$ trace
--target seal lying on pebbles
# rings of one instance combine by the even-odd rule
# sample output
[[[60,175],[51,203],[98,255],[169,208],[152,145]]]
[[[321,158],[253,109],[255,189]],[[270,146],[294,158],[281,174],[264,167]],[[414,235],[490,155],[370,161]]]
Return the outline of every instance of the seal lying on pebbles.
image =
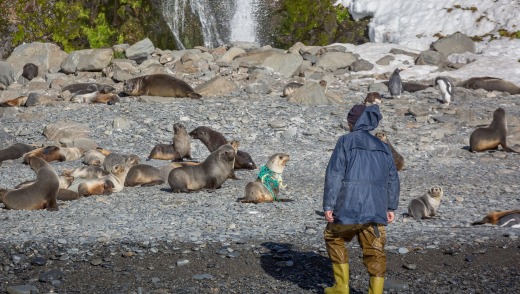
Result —
[[[186,166],[174,169],[169,173],[168,182],[174,193],[182,192],[186,193],[203,189],[208,189],[213,190],[221,187],[221,186],[229,177],[233,170],[233,163],[235,160],[237,150],[229,144],[224,144],[210,154],[200,165],[190,166]]]
[[[6,148],[0,150],[0,163],[6,160],[12,160],[20,158],[26,153],[36,149],[39,148],[33,145],[22,143],[14,143],[14,144]]]
[[[292,95],[297,89],[301,88],[304,84],[296,82],[290,82],[283,89],[281,97],[287,97]],[[320,80],[319,82],[320,86],[321,86],[326,90],[327,85],[327,81],[323,80]]]
[[[164,181],[168,181],[168,178],[169,174],[173,169],[185,166],[191,166],[198,165],[201,163],[199,162],[190,161],[186,161],[184,162],[172,162],[167,165],[163,166],[159,168],[160,176]]]
[[[269,159],[266,165],[262,166],[258,175],[256,181],[248,183],[245,187],[244,197],[239,200],[243,203],[254,203],[256,204],[264,202],[283,201],[283,202],[292,201],[287,199],[278,199],[277,197],[281,188],[285,188],[282,179],[282,174],[290,157],[288,154],[282,153],[274,153]]]
[[[504,211],[494,211],[489,213],[480,221],[473,222],[472,225],[480,225],[488,223],[490,224],[497,225],[503,227],[509,227],[520,228],[520,210],[508,210]]]
[[[154,147],[151,152],[147,159],[148,160],[152,159],[181,161],[185,158],[188,159],[192,159],[191,154],[191,144],[190,135],[188,134],[184,125],[180,123],[175,123],[173,126],[174,135],[172,140],[173,144],[159,144]]]
[[[57,173],[51,165],[43,159],[35,156],[27,157],[27,162],[36,173],[36,180],[31,184],[19,189],[10,190],[3,196],[2,201],[7,209],[28,210],[46,209],[49,210],[58,210],[58,207],[56,197],[57,196],[60,184]]]
[[[115,90],[115,88],[111,86],[106,84],[92,83],[75,83],[77,84],[72,84],[65,86],[60,90],[63,92],[68,91],[73,94],[80,95],[90,93],[98,92],[104,94],[113,93]]]
[[[207,147],[210,152],[214,151],[222,145],[228,143],[228,140],[220,133],[206,126],[199,126],[190,132],[189,134],[193,139],[198,139]],[[253,161],[250,155],[244,151],[238,150],[234,166],[235,169],[250,169],[248,170],[256,169],[256,165]]]
[[[111,153],[111,152],[105,149],[98,147],[97,148],[86,151],[83,158],[83,163],[87,165],[96,166],[102,166],[106,156]]]
[[[127,166],[128,168],[132,167],[132,166],[140,163],[140,158],[136,155],[122,155],[115,153],[111,153],[106,156],[104,161],[103,162],[103,166],[106,171],[111,171],[114,167],[115,165],[119,164]]]
[[[133,96],[139,96],[143,95],[150,96],[173,97],[178,97],[201,98],[200,94],[194,92],[193,88],[183,81],[167,74],[153,74],[130,79],[125,82],[123,91],[127,94]]]
[[[150,186],[163,184],[166,181],[161,177],[159,169],[153,166],[145,164],[138,164],[131,167],[126,176],[125,182],[125,186],[129,187],[140,186]]]
[[[34,156],[42,158],[47,162],[58,161],[70,161],[75,160],[81,158],[84,153],[83,149],[76,147],[62,147],[54,146],[50,145],[50,146],[41,147],[33,150],[23,155],[23,163],[27,163],[26,158]]]
[[[389,141],[387,136],[385,132],[378,132],[374,135],[378,138],[383,142],[387,144],[390,148],[393,156],[394,162],[398,171],[402,170],[404,166],[404,159],[402,155],[400,155]]]
[[[494,111],[493,115],[493,119],[491,123],[488,127],[482,128],[478,128],[470,134],[470,145],[469,150],[473,152],[481,152],[481,151],[497,149],[499,144],[505,152],[517,152],[507,146],[506,142],[507,132],[507,124],[505,111],[503,108],[499,108]]]
[[[95,92],[89,93],[87,93],[75,94],[71,97],[70,102],[77,103],[97,103],[104,104],[113,105],[120,101],[120,99],[118,95],[114,93],[102,93],[98,91]]]
[[[130,167],[123,164],[115,164],[110,170],[109,174],[104,176],[100,178],[95,178],[91,179],[81,178],[75,179],[74,181],[68,189],[75,191],[77,189],[78,194],[81,196],[99,195],[103,194],[107,195],[113,193],[120,192],[124,187],[126,176]]]
[[[26,102],[27,102],[28,96],[19,96],[19,97],[1,102],[0,105],[2,107],[10,107],[21,106],[25,106]]]
[[[411,200],[408,207],[408,215],[414,218],[418,221],[424,218],[426,219],[435,216],[440,204],[441,200],[443,196],[443,189],[440,187],[432,187],[426,194],[420,197]]]
[[[458,84],[458,86],[470,89],[483,89],[487,91],[494,91],[507,92],[513,95],[520,94],[520,87],[516,85],[511,82],[501,79],[492,77],[474,77],[462,82]]]
[[[69,176],[75,178],[90,178],[88,179],[96,178],[100,178],[109,174],[107,171],[102,168],[98,166],[81,166],[71,170],[65,170],[63,173],[64,176]]]

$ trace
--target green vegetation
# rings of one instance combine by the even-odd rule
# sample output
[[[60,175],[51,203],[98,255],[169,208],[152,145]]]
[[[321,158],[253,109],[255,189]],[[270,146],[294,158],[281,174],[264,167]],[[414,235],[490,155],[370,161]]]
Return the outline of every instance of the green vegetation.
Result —
[[[512,32],[510,32],[504,29],[501,29],[498,31],[500,36],[504,37],[515,38],[520,38],[520,31]]]

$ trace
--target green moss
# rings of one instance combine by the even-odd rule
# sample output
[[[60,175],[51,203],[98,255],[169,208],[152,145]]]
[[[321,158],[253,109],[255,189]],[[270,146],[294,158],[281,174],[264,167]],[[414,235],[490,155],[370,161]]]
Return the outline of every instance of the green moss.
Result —
[[[114,52],[114,59],[125,59],[126,57],[125,53],[123,52]]]
[[[91,48],[96,48],[107,47],[111,46],[116,30],[114,29],[108,24],[104,13],[99,13],[95,20],[95,26],[91,27],[84,27],[83,29],[88,39]]]

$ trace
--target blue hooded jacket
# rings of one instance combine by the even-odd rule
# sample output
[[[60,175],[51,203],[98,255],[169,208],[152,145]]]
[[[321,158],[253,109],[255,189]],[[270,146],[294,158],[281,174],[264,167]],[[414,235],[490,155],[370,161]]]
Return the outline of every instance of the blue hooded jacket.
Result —
[[[382,116],[377,105],[367,107],[356,122],[352,132],[344,135],[339,138],[329,161],[326,171],[323,200],[323,211],[333,211],[334,223],[347,224],[365,224],[370,223],[387,224],[387,212],[397,209],[400,191],[400,182],[391,151],[388,145],[368,132],[376,129]]]

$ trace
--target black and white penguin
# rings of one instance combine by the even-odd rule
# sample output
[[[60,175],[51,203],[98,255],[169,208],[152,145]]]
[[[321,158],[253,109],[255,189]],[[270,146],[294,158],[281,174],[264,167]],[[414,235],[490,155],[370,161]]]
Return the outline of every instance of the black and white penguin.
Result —
[[[444,77],[438,77],[435,79],[435,83],[439,88],[442,94],[442,101],[448,105],[449,105],[452,99],[453,95],[453,85],[450,80]]]
[[[401,78],[399,74],[399,73],[404,70],[400,68],[396,68],[393,72],[389,79],[389,83],[388,86],[390,94],[392,98],[400,98],[403,88]]]

